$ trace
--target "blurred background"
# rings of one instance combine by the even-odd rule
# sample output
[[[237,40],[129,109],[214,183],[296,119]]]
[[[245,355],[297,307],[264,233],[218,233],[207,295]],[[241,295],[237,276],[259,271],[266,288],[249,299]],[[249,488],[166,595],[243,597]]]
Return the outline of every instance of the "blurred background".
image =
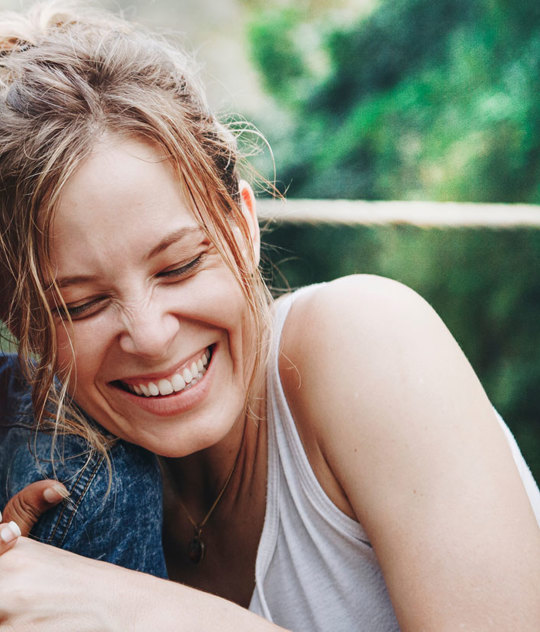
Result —
[[[252,161],[261,174],[273,181],[275,165],[277,188],[291,198],[504,203],[510,216],[516,203],[540,204],[540,3],[529,0],[141,0],[104,2],[100,4],[124,10],[127,16],[172,35],[196,55],[212,106],[227,120],[251,120],[268,141],[274,155],[253,135],[246,135],[246,148],[262,150]],[[540,227],[423,228],[405,223],[363,225],[307,224],[274,221],[266,229],[266,274],[276,291],[360,271],[388,276],[412,286],[434,306],[463,348],[493,402],[514,433],[538,482],[540,473]],[[2,7],[20,7],[19,1],[1,0]]]

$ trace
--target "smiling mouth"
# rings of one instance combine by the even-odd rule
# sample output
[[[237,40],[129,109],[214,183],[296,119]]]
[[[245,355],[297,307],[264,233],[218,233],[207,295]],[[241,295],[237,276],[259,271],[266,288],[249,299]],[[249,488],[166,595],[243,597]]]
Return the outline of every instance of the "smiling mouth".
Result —
[[[176,394],[191,388],[201,380],[205,374],[208,366],[211,361],[213,352],[213,345],[205,350],[198,359],[193,361],[190,365],[176,371],[168,377],[157,380],[142,380],[136,383],[129,383],[118,380],[112,383],[113,385],[132,394],[145,398],[160,397]]]

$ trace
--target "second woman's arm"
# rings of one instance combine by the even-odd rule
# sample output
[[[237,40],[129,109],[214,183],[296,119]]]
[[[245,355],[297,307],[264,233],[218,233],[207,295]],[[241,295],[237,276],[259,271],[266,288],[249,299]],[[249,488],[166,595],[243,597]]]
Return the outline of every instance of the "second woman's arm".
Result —
[[[171,582],[102,562],[89,559],[21,537],[15,546],[0,556],[0,630],[38,629],[42,632],[71,632],[75,630],[88,632],[156,630],[180,632],[193,630],[223,632],[268,632],[282,630],[254,614],[221,598]]]

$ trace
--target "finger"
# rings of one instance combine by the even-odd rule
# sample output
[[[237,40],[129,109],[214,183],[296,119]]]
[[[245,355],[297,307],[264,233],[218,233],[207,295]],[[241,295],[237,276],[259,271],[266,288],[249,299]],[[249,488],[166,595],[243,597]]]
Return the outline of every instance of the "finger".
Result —
[[[21,531],[18,525],[14,521],[10,521],[12,522],[0,524],[0,555],[14,546],[17,540],[21,535]]]
[[[64,486],[56,481],[52,480],[45,480],[33,483],[24,488],[9,501],[4,510],[4,522],[14,521],[20,528],[22,535],[28,535],[32,528],[43,513],[70,495]]]

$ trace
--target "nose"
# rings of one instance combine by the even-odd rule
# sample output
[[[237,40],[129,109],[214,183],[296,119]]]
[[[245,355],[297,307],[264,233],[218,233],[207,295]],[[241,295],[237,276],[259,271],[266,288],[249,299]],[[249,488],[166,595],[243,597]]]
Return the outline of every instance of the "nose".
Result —
[[[180,324],[178,318],[166,310],[157,302],[151,300],[132,306],[124,311],[122,331],[119,336],[119,343],[122,350],[127,353],[152,358],[159,358],[165,356],[179,329]]]

